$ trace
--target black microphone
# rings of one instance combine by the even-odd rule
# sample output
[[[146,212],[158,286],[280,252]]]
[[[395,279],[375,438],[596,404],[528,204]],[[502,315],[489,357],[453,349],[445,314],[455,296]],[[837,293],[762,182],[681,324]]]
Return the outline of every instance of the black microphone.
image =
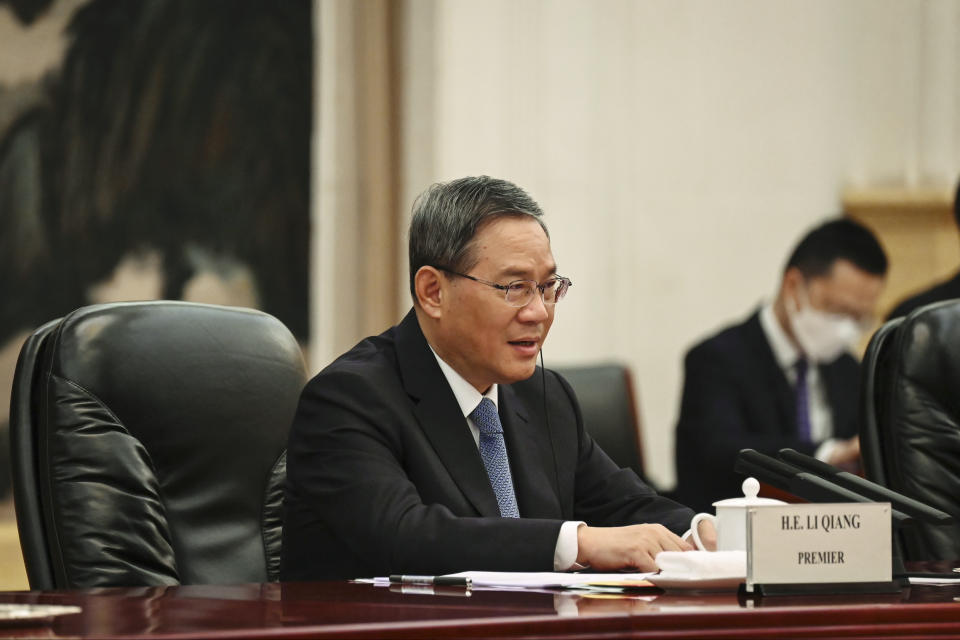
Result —
[[[890,502],[894,508],[922,521],[934,524],[949,524],[955,522],[952,515],[851,473],[844,471],[817,459],[788,448],[779,450],[778,456],[786,462],[801,468],[877,502]]]
[[[812,502],[844,502],[873,503],[872,499],[787,463],[750,449],[744,449],[739,452],[734,469],[737,472],[753,476],[775,487]],[[913,522],[913,518],[895,508],[891,508],[891,517],[899,525]]]

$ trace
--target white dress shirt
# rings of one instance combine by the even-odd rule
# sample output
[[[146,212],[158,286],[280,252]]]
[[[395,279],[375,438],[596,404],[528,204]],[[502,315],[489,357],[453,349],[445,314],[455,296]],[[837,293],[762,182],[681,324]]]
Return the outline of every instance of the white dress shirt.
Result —
[[[839,442],[833,438],[833,419],[823,379],[816,364],[811,362],[807,370],[807,379],[811,436],[812,442],[821,442],[815,453],[817,459],[826,461]],[[802,354],[793,343],[777,319],[771,304],[765,304],[761,310],[759,319],[766,338],[773,352],[775,359],[791,386],[795,387],[797,379],[796,365]]]
[[[441,358],[437,354],[430,345],[431,350],[456,398],[475,443],[479,448],[479,429],[469,416],[484,397],[491,399],[498,409],[498,385],[493,383],[484,395],[480,393],[454,369]],[[562,524],[555,549],[554,560],[554,571],[565,571],[575,567],[578,553],[578,545],[577,530],[579,525],[584,523],[576,521],[567,521]]]

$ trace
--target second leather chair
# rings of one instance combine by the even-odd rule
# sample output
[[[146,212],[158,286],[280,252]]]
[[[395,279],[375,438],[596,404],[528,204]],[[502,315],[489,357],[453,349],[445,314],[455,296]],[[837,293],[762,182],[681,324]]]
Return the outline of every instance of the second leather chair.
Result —
[[[948,301],[920,308],[905,318],[893,320],[882,327],[871,340],[864,360],[862,406],[861,445],[867,478],[950,514],[960,521],[960,363],[960,301]],[[905,560],[955,560],[960,557],[960,525],[932,525],[920,523],[902,531]]]
[[[83,308],[39,329],[23,348],[15,377],[11,422],[15,506],[28,577],[32,589],[207,583],[263,582],[276,577],[279,565],[280,519],[287,433],[306,374],[299,345],[282,323],[268,315],[251,310],[176,302],[114,303]]]

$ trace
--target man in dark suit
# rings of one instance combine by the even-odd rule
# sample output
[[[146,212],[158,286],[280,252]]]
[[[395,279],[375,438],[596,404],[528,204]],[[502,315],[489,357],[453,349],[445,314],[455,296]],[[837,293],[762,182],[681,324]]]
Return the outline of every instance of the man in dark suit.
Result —
[[[745,322],[730,326],[692,348],[685,357],[685,378],[676,438],[677,498],[697,510],[709,510],[713,501],[742,495],[740,488],[743,478],[733,471],[736,455],[744,447],[772,454],[787,446],[835,465],[855,464],[859,461],[858,418],[859,365],[849,351],[870,323],[888,266],[885,254],[871,231],[851,220],[843,219],[820,224],[801,240],[787,262],[776,299],[753,313]]]
[[[416,201],[410,229],[410,285],[415,305],[399,325],[358,344],[311,380],[304,389],[289,439],[282,570],[283,580],[350,578],[401,573],[439,574],[464,570],[562,570],[588,565],[596,569],[654,568],[653,557],[661,550],[687,550],[691,546],[677,535],[689,527],[692,511],[656,494],[630,470],[619,469],[585,432],[575,395],[559,374],[536,367],[536,358],[552,323],[555,308],[572,283],[558,274],[539,206],[522,190],[510,183],[481,176],[433,186]],[[709,528],[700,532],[715,541],[715,533]]]
[[[902,301],[888,314],[887,319],[891,319],[907,315],[915,309],[930,304],[946,300],[960,299],[960,270],[954,276],[912,296]],[[960,182],[958,182],[954,202],[954,215],[958,228],[960,228]]]

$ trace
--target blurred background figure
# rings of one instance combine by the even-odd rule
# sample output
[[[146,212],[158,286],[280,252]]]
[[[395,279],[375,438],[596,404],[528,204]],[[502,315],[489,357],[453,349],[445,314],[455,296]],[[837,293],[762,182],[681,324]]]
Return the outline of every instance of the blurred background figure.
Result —
[[[742,478],[732,470],[737,452],[746,447],[770,454],[788,446],[830,463],[856,467],[859,460],[858,422],[859,364],[849,351],[873,323],[873,315],[887,269],[887,257],[873,234],[865,227],[847,218],[824,223],[805,235],[788,259],[775,300],[762,306],[741,323],[726,328],[692,348],[686,355],[684,386],[676,435],[677,499],[697,510],[708,510],[714,500],[739,496]]]

